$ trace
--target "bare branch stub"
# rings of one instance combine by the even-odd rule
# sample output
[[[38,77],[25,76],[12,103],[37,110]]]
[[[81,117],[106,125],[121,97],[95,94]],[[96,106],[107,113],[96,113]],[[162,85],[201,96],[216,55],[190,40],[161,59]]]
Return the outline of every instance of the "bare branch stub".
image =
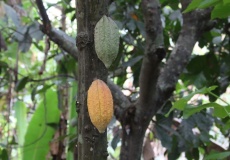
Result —
[[[82,33],[78,33],[76,40],[76,43],[79,50],[82,50],[89,42],[89,38],[87,32],[80,32]]]

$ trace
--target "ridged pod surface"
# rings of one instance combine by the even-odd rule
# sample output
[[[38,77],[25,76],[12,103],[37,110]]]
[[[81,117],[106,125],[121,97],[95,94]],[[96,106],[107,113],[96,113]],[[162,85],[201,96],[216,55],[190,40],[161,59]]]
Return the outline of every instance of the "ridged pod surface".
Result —
[[[98,79],[94,80],[89,88],[88,92],[87,101],[88,110],[91,121],[96,128],[97,128],[100,133],[104,133],[105,130],[111,119],[113,115],[113,100],[111,92],[107,85],[101,80]]]
[[[98,22],[95,27],[94,35],[95,49],[98,57],[104,64],[108,69],[116,58],[118,53],[119,47],[119,36],[120,38],[118,26],[116,24],[111,18],[104,15]]]

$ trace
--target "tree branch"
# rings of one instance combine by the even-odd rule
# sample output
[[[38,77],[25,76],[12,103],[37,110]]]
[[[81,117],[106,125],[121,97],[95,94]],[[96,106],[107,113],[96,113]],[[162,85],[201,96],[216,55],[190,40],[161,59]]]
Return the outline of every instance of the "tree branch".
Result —
[[[43,24],[44,25],[47,32],[50,32],[52,27],[51,24],[51,23],[48,16],[46,12],[46,10],[43,4],[42,0],[36,0],[36,3],[39,10],[40,14],[42,18]]]
[[[74,80],[76,80],[76,77],[70,76],[72,75],[58,74],[60,75],[56,75],[42,79],[29,79],[29,81],[34,82],[41,82],[51,80],[57,78],[70,78]]]
[[[183,15],[183,21],[184,23],[182,27],[181,33],[171,54],[169,59],[163,69],[161,73],[157,83],[158,91],[156,95],[158,95],[158,98],[157,107],[155,108],[155,112],[160,108],[164,101],[168,99],[171,95],[179,78],[180,74],[181,74],[188,63],[194,46],[201,36],[203,32],[207,30],[207,28],[211,29],[209,25],[210,18],[210,14],[211,10],[209,9],[205,9],[207,10],[198,10],[184,14]],[[182,2],[182,7],[185,9],[189,1],[187,0],[186,0]]]
[[[69,54],[76,60],[78,59],[77,56],[78,49],[77,48],[75,44],[75,42],[74,38],[70,37],[64,32],[60,30],[54,29],[52,28],[51,23],[47,14],[44,6],[42,0],[36,0],[36,3],[39,10],[40,14],[42,18],[43,25],[40,25],[40,27],[41,31],[49,37],[54,43],[58,44],[60,48],[61,48]]]
[[[141,118],[142,116],[141,112],[142,113],[144,114],[150,112],[150,111],[153,106],[155,101],[154,99],[156,88],[157,79],[159,74],[159,66],[161,62],[165,55],[165,51],[163,47],[163,31],[160,16],[161,12],[160,11],[160,5],[158,0],[143,0],[142,2],[142,6],[145,24],[146,36],[146,40],[145,53],[142,64],[140,78],[139,77],[140,91],[140,96],[137,107],[137,112]]]
[[[78,50],[76,46],[74,38],[69,36],[64,32],[60,30],[58,30],[54,28],[52,28],[49,34],[45,32],[47,31],[45,29],[43,26],[39,26],[41,27],[41,31],[45,34],[49,36],[50,40],[54,42],[56,44],[71,56],[77,61],[78,59],[78,55],[77,57]]]
[[[125,110],[130,106],[131,106],[131,103],[129,99],[124,95],[119,87],[110,80],[108,78],[107,82],[108,86],[110,89],[111,90],[114,102],[115,110],[115,115],[118,120],[120,120],[122,117]]]

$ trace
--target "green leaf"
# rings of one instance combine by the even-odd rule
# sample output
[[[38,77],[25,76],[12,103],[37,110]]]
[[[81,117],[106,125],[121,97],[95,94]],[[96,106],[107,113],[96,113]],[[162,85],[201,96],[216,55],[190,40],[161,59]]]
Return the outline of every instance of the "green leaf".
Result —
[[[15,87],[15,91],[18,92],[24,88],[25,88],[25,86],[29,80],[29,77],[27,76],[25,77],[24,77],[17,82]]]
[[[224,4],[226,4],[230,3],[230,1],[228,0],[223,0]]]
[[[219,2],[221,2],[221,0],[205,0],[203,1],[202,1],[198,7],[199,8],[203,9],[206,8],[211,7],[215,5]]]
[[[228,116],[230,116],[230,106],[223,106],[214,102],[209,103],[198,106],[194,106],[186,103],[188,102],[187,100],[194,94],[190,94],[190,95],[186,97],[181,99],[174,103],[173,107],[176,109],[183,111],[183,116],[186,120],[188,118],[192,115],[199,112],[204,109],[207,108],[214,108],[214,110],[213,115],[220,118],[224,118]],[[167,115],[169,114],[168,112]]]
[[[121,147],[120,146],[116,148],[114,154],[112,156],[117,159],[119,159],[119,156],[121,151]]]
[[[197,90],[194,92],[185,97],[182,98],[175,102],[170,110],[165,116],[169,116],[170,113],[175,109],[177,109],[183,111],[187,105],[187,102],[196,94],[204,94],[209,93],[217,87],[218,86],[212,86],[208,88],[205,87],[199,90]]]
[[[202,0],[193,0],[185,10],[185,11],[182,12],[185,13],[186,13],[196,9],[197,7],[198,9],[198,6],[204,1]]]
[[[196,127],[200,130],[200,132],[199,136],[197,135],[201,141],[206,142],[210,142],[210,135],[209,133],[210,129],[213,125],[213,120],[212,122],[213,117],[209,116],[207,113],[203,112],[199,112],[199,113],[193,115],[189,118],[193,119],[194,122]],[[199,141],[198,144],[196,145],[199,145]],[[193,129],[192,127],[191,130]]]
[[[185,119],[190,117],[192,115],[198,112],[199,112],[204,109],[207,108],[213,107],[215,111],[215,108],[222,108],[222,111],[224,111],[226,116],[226,112],[225,112],[223,108],[225,106],[222,106],[216,103],[212,102],[210,103],[205,104],[198,106],[194,106],[187,104],[184,110],[183,115],[183,116]],[[221,117],[219,112],[214,116]]]
[[[230,156],[230,152],[228,150],[227,152],[213,153],[210,154],[203,159],[206,160],[214,160],[228,158],[226,157]]]
[[[6,62],[2,61],[0,61],[0,73],[1,75],[2,71],[5,71],[7,69],[8,65]]]
[[[168,157],[169,159],[167,160],[174,160],[178,159],[178,158],[180,155],[181,154],[178,147],[178,144],[180,140],[178,137],[178,136],[173,135],[172,138],[172,146],[170,150],[168,150]]]
[[[118,66],[123,55],[122,46],[122,41],[123,41],[120,37],[119,48],[118,54],[116,58],[113,62],[111,66],[109,68],[110,71],[114,71]]]
[[[203,56],[194,56],[189,63],[187,67],[187,70],[190,72],[188,73],[198,74],[202,71],[206,63],[206,55],[201,55]]]
[[[34,101],[35,99],[36,94],[37,90],[37,85],[36,87],[32,89],[31,94],[31,100]]]
[[[124,67],[133,66],[134,65],[141,60],[142,60],[143,56],[136,56],[138,57],[131,58],[126,62],[125,62],[121,65]]]
[[[71,83],[73,84],[70,90],[70,92],[69,101],[71,102],[69,106],[69,119],[71,122],[75,120],[77,120],[76,103],[76,96],[78,88],[78,86],[76,82]],[[77,128],[76,130],[76,124],[74,127],[72,126],[68,128],[68,132],[67,130],[69,136],[68,137],[68,146],[69,144],[68,148],[67,159],[73,159],[73,151],[74,143],[74,139],[76,139],[76,132]]]
[[[20,26],[21,24],[19,14],[18,15],[16,11],[15,10],[15,9],[8,5],[4,3],[4,9],[6,13],[7,16],[11,19],[15,26]]]
[[[160,0],[160,4],[162,4],[168,1],[166,0]]]
[[[197,146],[199,143],[199,138],[197,136],[193,134],[192,128],[196,127],[196,123],[194,122],[193,118],[188,118],[190,119],[183,119],[178,128],[178,132],[180,133],[181,139],[179,141],[179,150],[190,150],[194,147],[192,146]]]
[[[70,73],[74,71],[75,69],[76,71],[76,60],[71,57],[72,58],[68,58],[65,62],[64,60],[64,65],[68,72],[70,72]]]
[[[0,160],[9,160],[8,153],[7,154],[7,149],[3,148],[5,149],[0,148]]]
[[[224,125],[222,129],[224,131],[221,133],[227,133],[230,129],[230,120],[229,117],[227,121],[224,121]]]
[[[55,84],[44,84],[42,88],[38,90],[36,90],[36,93],[44,93],[45,92],[53,86]]]
[[[113,138],[111,142],[111,146],[113,149],[114,151],[117,147],[117,144],[121,141],[119,133],[119,131],[117,132],[115,132]]]
[[[60,116],[60,112],[58,109],[58,104],[57,93],[51,89],[50,89],[46,92],[45,97],[46,99],[42,100],[38,106],[32,117],[30,122],[29,123],[25,137],[25,139],[23,151],[23,160],[37,160],[46,159],[46,156],[49,151],[49,143],[52,139],[53,136],[55,132],[54,128],[47,125],[49,123],[58,123],[59,121]]]
[[[217,84],[215,79],[217,78],[220,73],[220,66],[218,62],[218,60],[216,56],[213,52],[208,52],[210,53],[200,56],[194,56],[186,67],[187,71],[181,75],[181,78],[184,83],[186,86],[190,85],[194,85],[199,89],[204,87],[205,86],[212,86]]]
[[[151,140],[155,139],[154,138],[153,132],[150,132],[149,135],[149,139]]]
[[[203,72],[201,72],[196,74],[194,73],[189,73],[182,75],[184,76],[183,80],[187,83],[185,83],[186,85],[190,84],[194,84],[196,87],[196,88],[200,89],[204,87],[207,83],[208,81],[205,76]]]
[[[2,61],[0,61],[0,68],[7,68],[8,66],[8,64],[6,62]]]
[[[31,38],[33,38],[37,41],[43,40],[42,39],[44,35],[40,30],[39,27],[39,23],[35,21],[35,22],[30,25],[29,28],[28,32]]]
[[[160,124],[156,125],[156,135],[158,139],[160,139],[162,145],[166,148],[170,150],[173,146],[171,145],[173,145],[172,142],[172,137],[167,133],[172,132],[174,132],[170,130],[172,130],[167,124],[163,124],[159,123]]]
[[[226,106],[221,106],[220,104],[219,106],[215,106],[214,109],[213,115],[220,118],[224,118],[228,116],[230,117],[230,105]]]
[[[228,18],[226,17],[230,16],[230,8],[229,10],[230,6],[230,3],[222,4],[224,3],[220,3],[216,5],[213,10],[211,14],[211,17],[212,19],[217,18]]]
[[[17,136],[19,145],[23,145],[24,141],[24,137],[26,132],[27,126],[27,109],[24,102],[21,101],[17,101],[14,105],[15,115],[16,120],[17,118],[16,128],[17,132]]]
[[[27,120],[27,109],[24,102],[20,101],[17,101],[14,105],[15,117],[17,121],[16,124],[16,131],[17,131],[16,133],[18,141],[18,143],[21,147],[24,143],[26,131],[28,125]],[[20,148],[22,147],[18,148],[18,154],[21,155],[22,153],[22,148]]]
[[[24,53],[29,51],[30,48],[32,43],[32,39],[29,34],[27,31],[23,38],[23,40],[19,42],[19,50]]]
[[[1,54],[4,55],[5,55],[10,58],[14,60],[16,60],[16,58],[18,47],[18,43],[14,42],[12,42],[12,43],[7,45],[7,50],[5,51],[1,51]],[[14,64],[12,64],[8,63],[8,65],[13,67]]]

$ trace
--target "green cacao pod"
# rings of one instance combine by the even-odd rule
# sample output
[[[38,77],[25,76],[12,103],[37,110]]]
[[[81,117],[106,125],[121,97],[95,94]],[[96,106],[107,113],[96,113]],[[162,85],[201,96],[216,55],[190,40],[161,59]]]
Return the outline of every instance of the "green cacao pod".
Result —
[[[103,133],[111,120],[113,115],[114,110],[113,107],[113,100],[111,92],[107,85],[101,80],[97,79],[95,80],[94,80],[89,88],[87,98],[87,103],[89,115],[91,121],[93,125],[97,128],[100,133]]]
[[[116,58],[118,53],[119,47],[119,36],[120,38],[118,26],[116,24],[111,18],[104,15],[98,22],[95,27],[94,36],[95,47],[96,53],[99,59],[104,63],[108,69]]]

